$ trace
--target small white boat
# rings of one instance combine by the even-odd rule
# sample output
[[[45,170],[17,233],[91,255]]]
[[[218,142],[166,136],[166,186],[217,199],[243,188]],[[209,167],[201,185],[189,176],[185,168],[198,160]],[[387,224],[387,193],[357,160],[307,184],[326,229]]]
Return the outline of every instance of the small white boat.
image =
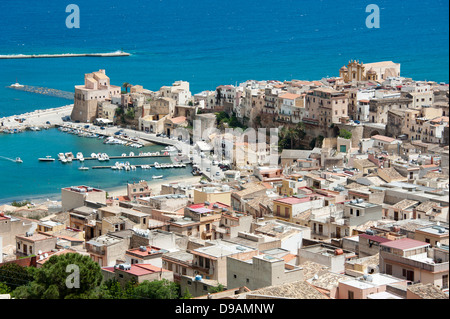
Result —
[[[126,153],[122,153],[121,155],[122,157],[126,157],[127,156]]]
[[[154,175],[151,177],[154,179],[159,179],[163,178],[163,175],[156,176]]]
[[[69,161],[65,158],[62,158],[61,161],[62,163],[66,163]]]
[[[91,157],[93,158],[97,158],[97,154],[95,153],[91,153]]]
[[[77,168],[82,171],[86,171],[89,170],[89,167],[83,167],[85,166]]]
[[[63,153],[59,153],[58,156],[59,160],[63,161],[61,160],[65,159],[65,155]]]
[[[23,159],[22,161],[20,157],[17,157],[15,161],[17,163],[23,163]]]
[[[10,88],[11,87],[18,88],[24,87],[24,85],[22,85],[16,82],[17,83],[11,84]]]
[[[76,157],[78,160],[83,159],[84,159],[84,157],[82,153],[83,152],[78,152],[76,156]]]
[[[72,162],[72,158],[71,157],[67,157],[66,160],[69,164],[70,163]]]
[[[130,152],[129,154],[130,158],[131,156],[135,156],[134,152]]]
[[[52,156],[47,156],[44,158],[40,158],[37,160],[41,161],[45,161],[49,162],[51,161],[55,161],[55,159],[53,158],[50,157]]]

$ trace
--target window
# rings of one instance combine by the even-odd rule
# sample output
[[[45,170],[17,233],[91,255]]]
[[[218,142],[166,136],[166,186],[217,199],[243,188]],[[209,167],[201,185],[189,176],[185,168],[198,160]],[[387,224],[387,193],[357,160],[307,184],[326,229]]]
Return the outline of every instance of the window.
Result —
[[[386,274],[391,275],[392,275],[392,265],[388,264],[386,264],[385,267],[386,269],[385,270]]]
[[[443,275],[442,278],[442,287],[443,289],[447,289],[448,287],[449,278],[448,275]]]

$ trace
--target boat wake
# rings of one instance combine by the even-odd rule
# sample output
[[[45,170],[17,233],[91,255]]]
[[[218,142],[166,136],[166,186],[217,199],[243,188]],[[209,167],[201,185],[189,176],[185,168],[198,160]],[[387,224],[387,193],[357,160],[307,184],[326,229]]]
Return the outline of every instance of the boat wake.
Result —
[[[17,161],[15,159],[7,158],[9,157],[0,156],[0,158],[10,161],[15,162]]]

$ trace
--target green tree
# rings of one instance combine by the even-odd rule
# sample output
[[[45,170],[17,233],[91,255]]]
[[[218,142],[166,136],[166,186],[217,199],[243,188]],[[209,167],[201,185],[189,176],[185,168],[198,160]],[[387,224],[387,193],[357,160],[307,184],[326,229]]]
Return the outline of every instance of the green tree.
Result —
[[[5,283],[0,282],[0,294],[8,294],[12,291],[11,290]]]
[[[186,286],[185,291],[180,299],[189,299],[193,298],[193,297],[189,291],[187,287]]]
[[[225,290],[225,286],[223,284],[219,283],[216,287],[210,287],[208,291],[211,293],[215,293],[224,291]]]
[[[180,296],[179,289],[179,285],[173,282],[171,282],[165,279],[160,280],[150,281],[146,280],[137,286],[134,290],[134,296],[137,298],[160,299],[178,299]]]
[[[122,85],[122,86],[125,90],[126,93],[128,93],[128,89],[131,85],[127,82],[124,82]]]
[[[28,268],[19,265],[14,263],[7,263],[0,266],[0,283],[6,284],[11,291],[22,285],[25,285],[33,280],[33,278],[30,274]]]
[[[68,253],[61,255],[54,255],[40,268],[36,269],[33,274],[34,280],[30,285],[19,287],[14,292],[17,298],[31,299],[58,298],[62,299],[85,298],[91,298],[95,296],[93,293],[99,287],[103,277],[102,276],[100,266],[89,257],[75,253]],[[77,266],[79,271],[76,280],[79,280],[79,287],[75,286],[71,288],[66,281],[73,283],[69,277],[76,275],[74,271],[67,267],[70,265]]]
[[[106,281],[101,284],[99,291],[99,298],[102,299],[125,299],[126,297],[124,289],[123,289],[118,281],[114,278]]]
[[[133,108],[129,108],[125,116],[129,119],[134,119],[135,115],[135,112]]]
[[[341,129],[339,133],[339,137],[346,139],[351,139],[352,137],[352,133],[350,131],[343,129]]]

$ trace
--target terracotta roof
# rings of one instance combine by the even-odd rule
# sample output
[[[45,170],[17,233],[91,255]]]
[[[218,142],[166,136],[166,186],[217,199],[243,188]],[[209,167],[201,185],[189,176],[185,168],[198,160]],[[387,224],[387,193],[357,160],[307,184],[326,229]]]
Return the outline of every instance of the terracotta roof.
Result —
[[[377,242],[382,243],[392,241],[388,239],[383,237],[370,235],[368,234],[361,234],[358,236],[364,238]]]
[[[430,244],[421,241],[415,240],[408,238],[404,238],[400,239],[384,243],[381,244],[381,246],[393,248],[395,249],[406,250],[417,248],[429,245]]]
[[[396,138],[393,138],[381,135],[375,135],[370,138],[375,139],[390,143],[396,140],[394,139]]]
[[[291,93],[287,93],[285,94],[284,94],[280,96],[279,97],[279,98],[286,99],[294,100],[295,99],[301,97],[300,95]]]
[[[415,284],[408,287],[408,291],[409,291],[417,295],[423,299],[449,299],[449,295],[445,293],[431,283],[427,284],[417,283],[419,284]]]
[[[288,283],[280,285],[267,287],[260,289],[255,290],[250,293],[250,295],[261,295],[291,299],[330,299],[326,295],[320,292],[314,287],[310,284],[304,281],[298,281],[296,282]]]

